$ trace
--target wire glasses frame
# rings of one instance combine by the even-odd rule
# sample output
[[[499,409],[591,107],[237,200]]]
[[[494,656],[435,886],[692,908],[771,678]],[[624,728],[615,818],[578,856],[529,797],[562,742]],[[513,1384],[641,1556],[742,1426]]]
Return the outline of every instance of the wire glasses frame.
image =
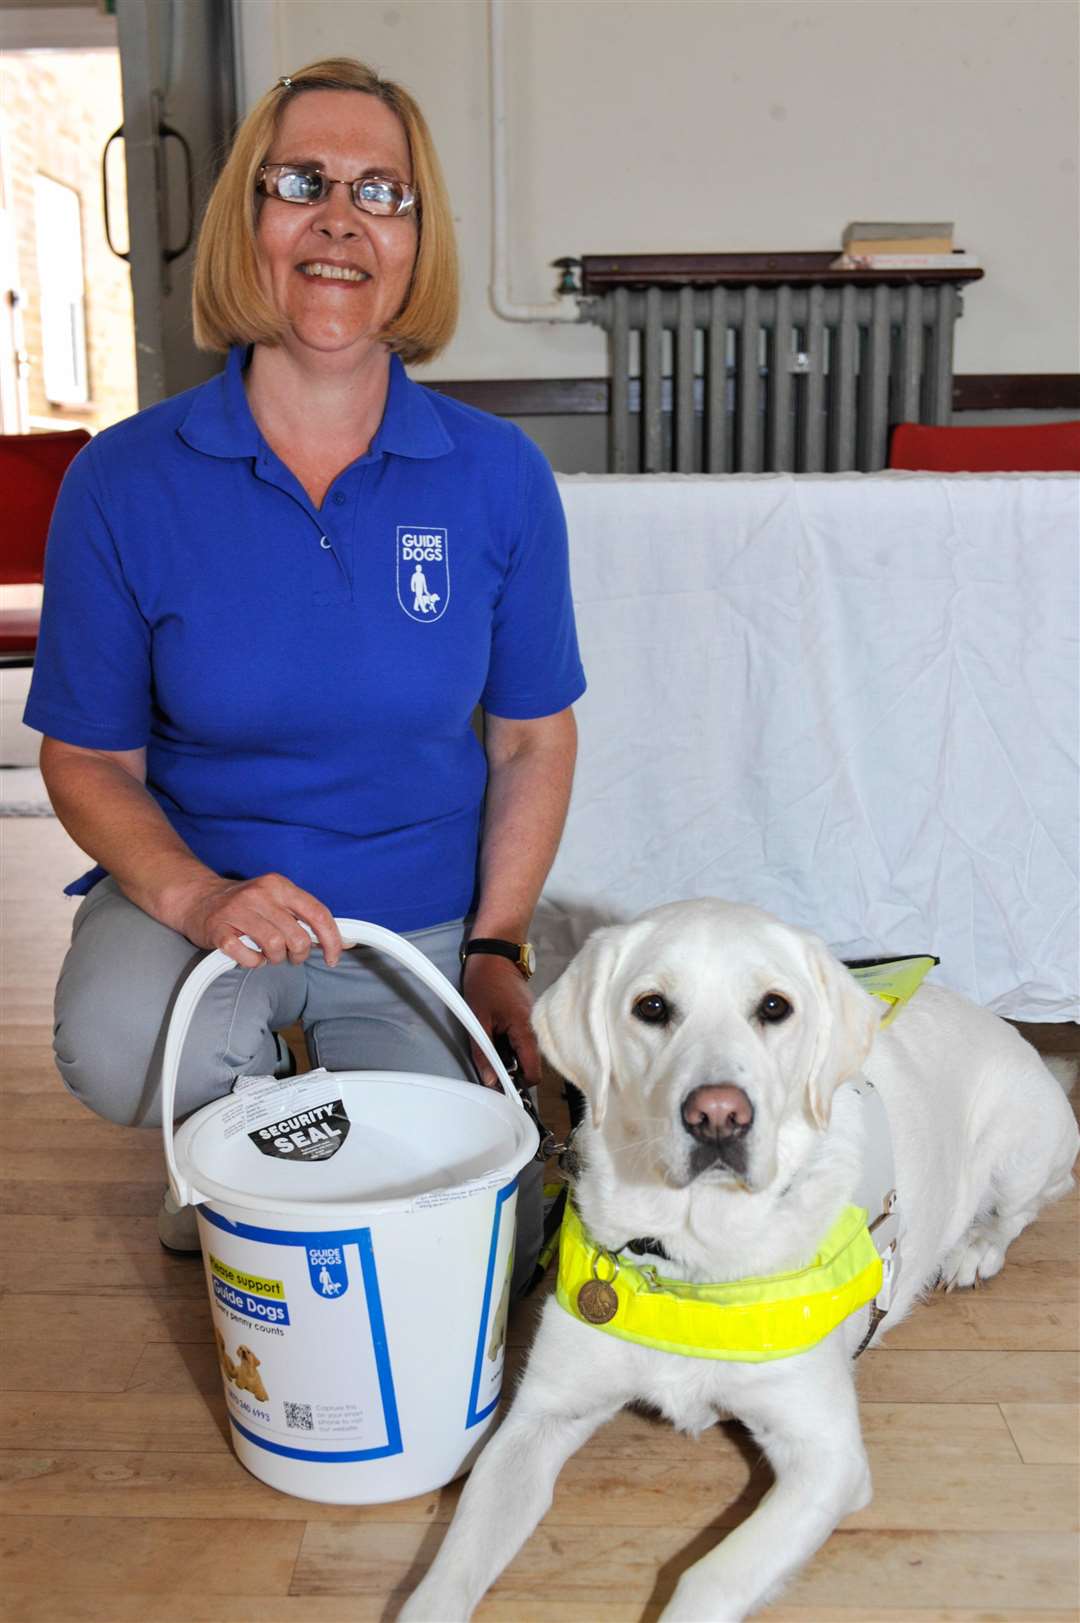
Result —
[[[379,175],[366,175],[349,181],[328,177],[319,167],[281,164],[263,164],[256,175],[256,189],[265,195],[290,203],[310,206],[323,202],[333,185],[347,186],[356,209],[377,217],[400,217],[410,214],[416,206],[417,194],[413,187],[397,180]]]

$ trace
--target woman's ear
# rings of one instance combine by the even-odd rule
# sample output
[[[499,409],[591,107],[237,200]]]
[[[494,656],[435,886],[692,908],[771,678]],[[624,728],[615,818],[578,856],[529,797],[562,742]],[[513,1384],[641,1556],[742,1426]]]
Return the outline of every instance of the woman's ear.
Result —
[[[808,947],[809,965],[818,1003],[818,1024],[806,1085],[807,1102],[811,1118],[820,1129],[826,1127],[830,1119],[833,1095],[840,1084],[859,1072],[871,1049],[884,1009],[880,1001],[864,990],[850,973],[817,937],[810,937]]]
[[[612,1056],[606,1009],[610,984],[619,957],[626,926],[611,926],[594,932],[557,981],[537,1000],[531,1016],[543,1057],[567,1080],[573,1083],[590,1101],[593,1125],[599,1127],[604,1117],[612,1076]]]

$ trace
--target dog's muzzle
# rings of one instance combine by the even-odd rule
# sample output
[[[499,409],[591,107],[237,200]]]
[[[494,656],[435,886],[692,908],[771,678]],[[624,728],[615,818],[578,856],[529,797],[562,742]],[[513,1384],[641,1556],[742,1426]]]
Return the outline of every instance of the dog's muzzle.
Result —
[[[684,1129],[696,1143],[688,1162],[692,1178],[718,1163],[739,1175],[745,1174],[747,1163],[746,1136],[754,1120],[754,1108],[746,1092],[732,1084],[708,1084],[694,1089],[683,1101],[680,1114]]]

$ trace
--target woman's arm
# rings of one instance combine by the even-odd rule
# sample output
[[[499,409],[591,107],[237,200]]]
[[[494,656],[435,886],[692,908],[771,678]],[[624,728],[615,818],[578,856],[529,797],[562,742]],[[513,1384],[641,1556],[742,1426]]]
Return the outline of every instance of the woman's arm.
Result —
[[[201,947],[217,947],[244,967],[259,967],[263,962],[304,961],[312,943],[298,921],[304,920],[315,932],[329,965],[336,962],[343,947],[331,914],[320,902],[282,876],[270,874],[246,881],[226,880],[202,863],[179,836],[145,787],[146,750],[110,751],[88,749],[45,737],[40,751],[41,771],[57,816],[76,843],[113,875],[122,892],[145,912]],[[238,937],[246,934],[259,943],[261,953],[244,946]]]
[[[525,941],[539,896],[555,855],[565,820],[576,758],[576,726],[571,708],[552,715],[530,720],[513,720],[492,715],[486,716],[485,747],[490,766],[480,860],[478,905],[471,935]],[[508,959],[477,953],[466,960],[463,993],[487,1031],[506,1035],[518,1057],[525,1080],[532,1086],[539,1082],[539,1054],[529,1021],[532,1000],[524,977]],[[486,1060],[473,1051],[482,1081],[491,1086],[496,1080]]]

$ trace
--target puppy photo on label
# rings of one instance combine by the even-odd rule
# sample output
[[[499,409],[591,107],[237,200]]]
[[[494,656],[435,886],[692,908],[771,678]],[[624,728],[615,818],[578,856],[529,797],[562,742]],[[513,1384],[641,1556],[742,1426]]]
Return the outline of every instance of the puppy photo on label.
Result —
[[[1064,1085],[1075,1066],[1048,1066],[1010,1024],[937,985],[922,984],[897,1011],[866,991],[818,938],[748,905],[702,900],[661,906],[630,923],[598,930],[533,1010],[543,1056],[587,1097],[588,1114],[575,1135],[571,1194],[562,1230],[557,1291],[548,1300],[511,1410],[475,1465],[435,1562],[400,1614],[407,1623],[454,1623],[467,1618],[546,1513],[561,1465],[626,1404],[644,1401],[691,1435],[732,1417],[746,1425],[770,1465],[775,1483],[749,1516],[681,1574],[662,1614],[667,1623],[736,1623],[772,1601],[845,1517],[870,1503],[872,1487],[854,1387],[855,1360],[934,1287],[968,1288],[1000,1271],[1009,1245],[1047,1203],[1067,1194],[1080,1137]]]
[[[238,1368],[228,1353],[224,1337],[220,1329],[215,1324],[214,1334],[219,1364],[224,1375],[227,1379],[236,1380]]]
[[[505,1341],[510,1301],[510,1294],[514,1255],[512,1248],[506,1265],[502,1287],[496,1309],[492,1317],[490,1333],[486,1354],[488,1361],[495,1361],[504,1345]]]
[[[238,1389],[248,1390],[258,1402],[267,1402],[268,1394],[259,1372],[260,1360],[248,1347],[242,1345],[237,1348],[238,1367],[233,1377],[234,1383]]]

